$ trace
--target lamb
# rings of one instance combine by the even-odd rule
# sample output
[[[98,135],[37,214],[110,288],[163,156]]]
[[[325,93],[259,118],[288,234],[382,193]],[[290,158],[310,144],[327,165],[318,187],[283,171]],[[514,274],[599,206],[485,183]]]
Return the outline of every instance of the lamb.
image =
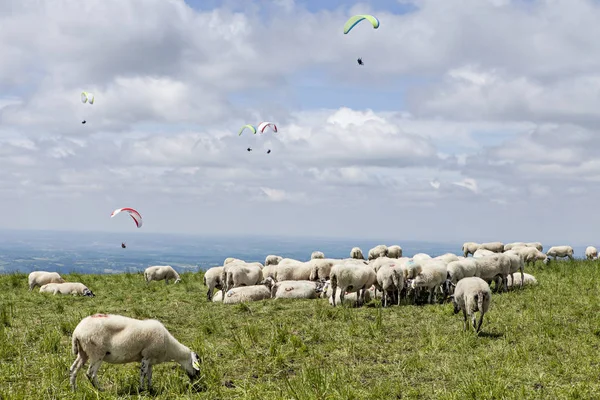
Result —
[[[372,260],[377,258],[379,257],[383,257],[387,256],[388,250],[387,246],[383,245],[378,245],[368,251],[368,260]]]
[[[78,282],[67,282],[63,283],[51,283],[43,285],[40,289],[40,293],[52,293],[55,295],[59,293],[65,295],[71,294],[72,295],[80,295],[90,297],[95,297],[94,293],[87,287],[83,284]]]
[[[329,279],[331,269],[335,263],[339,262],[339,260],[330,259],[326,259],[313,259],[308,262],[311,268],[311,272],[309,276],[309,280],[313,281],[320,280],[325,280]]]
[[[361,249],[357,247],[353,247],[355,248],[352,248],[350,254],[350,258],[364,260],[364,256]]]
[[[181,365],[191,380],[195,379],[199,374],[200,368],[200,360],[197,354],[176,340],[161,322],[154,320],[139,320],[119,315],[105,314],[95,314],[82,319],[72,332],[72,353],[77,356],[70,368],[70,383],[74,392],[76,388],[76,379],[78,371],[90,360],[90,365],[86,375],[91,381],[94,387],[98,388],[97,373],[103,361],[113,364],[122,364],[141,361],[140,378],[140,389],[143,389],[144,382],[147,378],[147,389],[151,390],[152,366],[158,364],[170,361],[175,361]]]
[[[336,304],[336,293],[338,286],[341,292],[340,295],[341,302],[343,303],[345,293],[350,292],[358,292],[357,305],[365,304],[365,293],[377,280],[377,276],[371,267],[358,265],[346,264],[336,264],[331,270],[330,272],[333,302],[334,308]]]
[[[495,254],[493,251],[486,249],[479,248],[478,251],[477,249],[473,255],[474,258],[478,258],[486,256]]]
[[[223,304],[236,304],[244,302],[258,301],[268,299],[271,297],[271,290],[273,283],[272,278],[268,278],[259,284],[248,286],[236,287],[225,292],[223,299]]]
[[[227,294],[230,289],[242,286],[250,286],[259,284],[259,282],[263,281],[263,274],[262,270],[259,266],[250,264],[234,264],[227,268],[226,275],[224,282],[224,290]]]
[[[319,282],[309,281],[282,281],[274,284],[271,290],[271,298],[280,299],[313,299],[318,298],[319,294],[323,291],[323,287],[324,283],[320,281]]]
[[[170,279],[174,279],[174,283],[178,283],[182,280],[178,274],[171,266],[168,265],[164,266],[151,266],[147,268],[144,272],[144,277],[148,285],[152,280],[158,281],[161,280],[165,280],[166,285]]]
[[[447,269],[445,263],[439,260],[433,260],[422,263],[422,269],[411,282],[410,286],[413,290],[422,287],[429,288],[430,292],[428,302],[431,304],[433,300],[434,293],[438,291],[439,287],[447,280]]]
[[[473,328],[479,333],[483,320],[483,316],[488,312],[491,301],[491,291],[489,286],[483,279],[476,277],[469,277],[460,280],[456,286],[454,294],[451,296],[454,309],[454,314],[456,314],[462,309],[464,318],[463,327],[467,331],[467,316],[471,317]],[[476,326],[476,319],[475,312],[479,311],[480,315],[479,321]]]
[[[554,261],[558,257],[562,258],[567,257],[572,261],[574,260],[573,255],[574,252],[572,247],[570,246],[552,246],[545,254],[549,257],[553,257]]]
[[[217,267],[213,267],[208,269],[204,274],[203,281],[204,285],[208,287],[207,296],[207,300],[210,301],[212,300],[214,289],[223,289],[223,282],[221,278],[224,267],[221,266]]]
[[[487,281],[491,281],[495,279],[501,279],[505,291],[507,291],[507,276],[510,272],[511,262],[507,255],[500,253],[477,258],[475,260],[477,269],[475,276],[483,279]],[[496,280],[496,290],[500,292],[500,284]]]
[[[533,275],[525,273],[523,274],[524,276],[522,280],[520,275],[516,275],[510,279],[512,277],[509,277],[507,284],[509,288],[513,286],[514,285],[520,285],[521,287],[524,285],[535,285],[538,283],[536,279]]]
[[[324,259],[325,257],[323,252],[319,251],[314,251],[311,255],[311,260],[314,259]]]
[[[400,306],[400,293],[404,287],[404,271],[400,266],[392,263],[389,263],[382,266],[379,269],[376,275],[376,280],[375,287],[380,290],[383,294],[384,307],[387,307],[387,299],[389,295],[393,299],[397,291],[397,301]]]
[[[475,276],[477,268],[476,264],[474,259],[470,258],[465,259],[451,262],[447,264],[447,279],[454,284],[455,284],[463,278]]]
[[[402,248],[398,245],[393,245],[389,247],[388,246],[388,250],[387,257],[396,259],[402,257]]]
[[[482,243],[479,247],[479,249],[482,249],[489,250],[495,253],[502,253],[504,250],[504,244],[501,242],[488,242],[486,243]]]
[[[520,253],[513,250],[508,251],[504,253],[510,260],[510,268],[509,275],[512,282],[513,278],[513,274],[518,271],[522,272],[521,273],[521,288],[524,280],[524,271],[523,273],[524,265],[524,257]]]
[[[585,253],[586,259],[591,260],[596,260],[598,257],[598,251],[596,247],[592,246],[588,246],[585,251]]]
[[[464,257],[468,257],[469,254],[474,254],[476,250],[478,250],[480,246],[480,244],[473,242],[465,242],[462,247],[462,250],[464,254]]]
[[[270,265],[278,265],[281,260],[284,259],[280,256],[274,255],[268,255],[265,259],[265,260],[264,266],[266,267]]]
[[[49,283],[65,283],[64,279],[56,272],[38,271],[34,271],[29,274],[28,278],[29,290],[33,290],[37,286],[42,286]]]

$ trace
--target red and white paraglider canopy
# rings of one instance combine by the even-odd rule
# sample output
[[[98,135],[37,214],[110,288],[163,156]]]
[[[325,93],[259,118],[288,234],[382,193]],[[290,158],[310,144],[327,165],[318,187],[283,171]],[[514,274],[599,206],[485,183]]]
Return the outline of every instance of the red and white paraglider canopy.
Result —
[[[137,228],[141,228],[142,224],[142,217],[140,213],[136,210],[132,208],[121,208],[114,210],[111,215],[111,218],[115,216],[121,212],[127,212],[132,218],[135,221]]]

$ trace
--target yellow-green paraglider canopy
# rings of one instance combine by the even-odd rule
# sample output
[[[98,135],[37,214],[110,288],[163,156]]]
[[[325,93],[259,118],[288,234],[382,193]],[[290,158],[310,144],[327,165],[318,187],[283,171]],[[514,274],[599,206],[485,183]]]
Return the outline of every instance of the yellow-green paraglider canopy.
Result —
[[[344,26],[344,34],[346,34],[356,25],[360,22],[366,19],[367,20],[371,23],[374,29],[378,28],[380,24],[379,20],[374,16],[372,15],[368,15],[364,14],[366,15],[355,15],[349,18],[346,22]]]

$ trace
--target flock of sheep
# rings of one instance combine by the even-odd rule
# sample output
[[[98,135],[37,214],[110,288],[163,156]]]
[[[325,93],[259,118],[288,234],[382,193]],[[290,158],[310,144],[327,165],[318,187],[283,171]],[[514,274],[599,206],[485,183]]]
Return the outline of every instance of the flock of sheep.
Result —
[[[463,328],[468,330],[467,319],[471,318],[473,327],[478,333],[491,302],[491,283],[495,282],[495,291],[506,291],[510,288],[537,283],[534,276],[524,273],[524,266],[539,260],[548,263],[552,259],[567,257],[573,260],[573,248],[569,246],[556,246],[543,253],[542,243],[481,243],[467,242],[462,245],[462,256],[449,253],[435,257],[422,253],[410,257],[403,257],[401,246],[378,245],[369,250],[366,261],[360,248],[353,248],[348,259],[327,259],[321,251],[314,251],[307,262],[274,255],[267,256],[264,264],[227,257],[222,266],[210,268],[204,273],[204,285],[208,288],[207,300],[231,304],[269,299],[305,299],[328,298],[330,304],[348,303],[361,306],[373,298],[380,298],[385,308],[390,304],[401,304],[401,299],[416,302],[422,290],[429,290],[428,302],[432,303],[437,293],[441,293],[443,302],[449,297],[453,303],[454,313],[463,312]],[[192,381],[199,375],[200,361],[197,354],[176,340],[160,321],[152,320],[139,320],[113,314],[96,314],[83,318],[72,333],[72,350],[76,358],[70,369],[70,384],[75,391],[77,373],[89,360],[90,364],[86,375],[97,388],[97,373],[102,361],[115,364],[141,362],[140,377],[140,391],[146,382],[150,390],[153,365],[169,361],[179,362]],[[40,285],[40,292],[94,296],[90,289],[80,282],[67,282],[56,272],[36,271],[29,274],[29,291]],[[180,275],[170,266],[151,266],[144,271],[144,278],[147,284],[154,280],[181,282]],[[587,259],[598,259],[597,249],[589,246],[584,253]],[[479,322],[475,320],[479,311]]]

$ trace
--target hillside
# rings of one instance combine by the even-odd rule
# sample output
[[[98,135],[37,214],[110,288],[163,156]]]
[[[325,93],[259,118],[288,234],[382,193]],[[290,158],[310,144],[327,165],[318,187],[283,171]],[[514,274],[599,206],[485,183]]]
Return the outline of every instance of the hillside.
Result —
[[[597,262],[577,261],[541,264],[525,270],[538,278],[538,286],[493,296],[491,310],[486,316],[479,337],[471,330],[463,334],[461,314],[453,315],[451,304],[419,306],[404,305],[381,309],[375,302],[360,309],[332,308],[325,299],[300,301],[268,301],[232,306],[207,302],[201,273],[184,273],[182,284],[166,286],[163,282],[145,285],[141,274],[91,275],[65,274],[67,281],[83,281],[95,292],[96,298],[45,295],[27,291],[26,274],[0,275],[0,398],[94,398],[107,399],[136,396],[139,382],[139,364],[113,365],[103,363],[99,373],[99,381],[106,391],[96,392],[85,377],[85,368],[78,374],[78,392],[73,396],[68,383],[68,370],[74,359],[71,353],[70,334],[81,318],[94,313],[115,313],[137,318],[156,318],[163,322],[176,338],[196,351],[203,359],[201,380],[194,388],[176,363],[157,365],[153,372],[154,397],[158,399],[176,398],[325,399],[382,399],[405,398],[457,399],[596,398],[600,396],[598,349],[600,342],[600,269]]]

